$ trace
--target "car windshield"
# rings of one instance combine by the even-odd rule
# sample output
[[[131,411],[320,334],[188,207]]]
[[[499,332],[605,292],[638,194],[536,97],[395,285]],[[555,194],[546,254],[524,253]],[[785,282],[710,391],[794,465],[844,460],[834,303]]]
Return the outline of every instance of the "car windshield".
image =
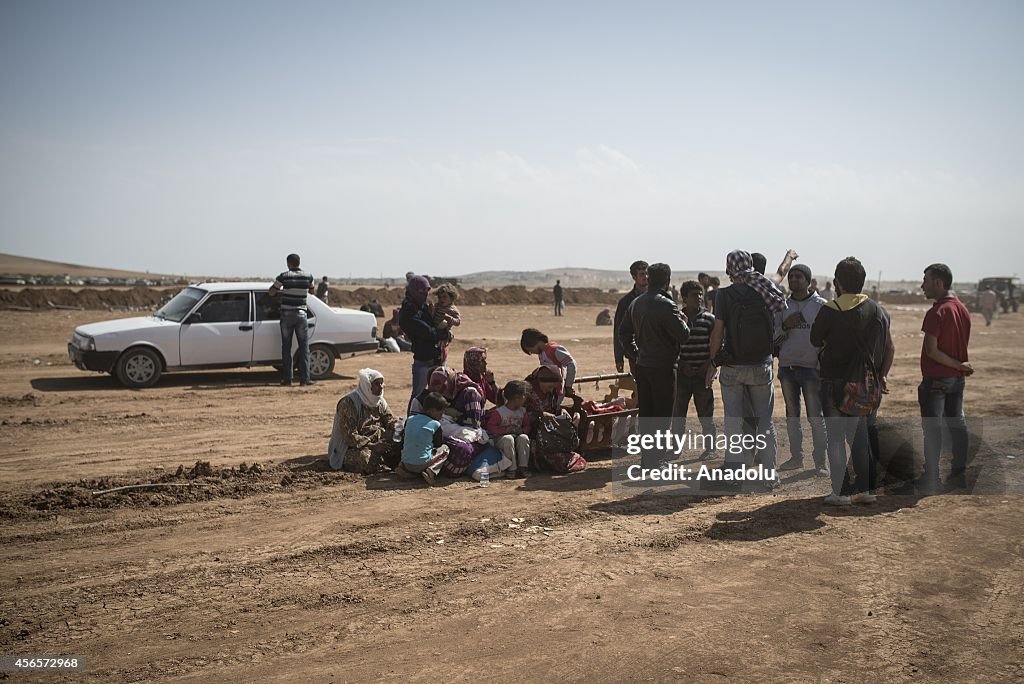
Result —
[[[204,297],[206,293],[204,290],[193,287],[188,287],[180,292],[159,310],[156,314],[157,317],[176,322],[181,322],[188,313],[192,310],[196,303]]]

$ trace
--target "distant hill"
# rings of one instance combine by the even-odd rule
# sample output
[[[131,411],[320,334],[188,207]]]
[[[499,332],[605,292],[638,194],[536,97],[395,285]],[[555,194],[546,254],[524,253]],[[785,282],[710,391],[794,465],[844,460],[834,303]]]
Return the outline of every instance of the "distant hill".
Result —
[[[484,271],[455,276],[461,286],[487,288],[518,286],[529,288],[551,288],[558,279],[564,288],[598,288],[604,290],[627,290],[633,286],[627,271],[564,267],[534,271]],[[179,276],[81,265],[0,253],[0,275],[41,276],[103,277],[110,278],[173,279]],[[404,275],[390,278],[371,278],[351,279],[331,277],[335,285],[404,286]],[[920,281],[882,281],[880,289],[884,292],[891,288],[918,292]],[[673,272],[673,282],[677,286],[685,280],[696,279],[697,271]],[[206,279],[239,279],[215,275],[206,276],[189,274],[190,281]],[[974,284],[954,284],[959,291],[973,291]],[[709,275],[721,277],[723,284],[729,283],[723,272],[708,270]],[[821,284],[830,279],[829,275],[815,275]],[[247,278],[259,280],[271,277],[266,275]],[[441,276],[451,276],[451,274],[430,274]],[[870,279],[865,288],[874,284]]]
[[[67,275],[74,277],[139,278],[171,278],[175,276],[88,266],[46,260],[0,253],[0,275],[52,276]]]
[[[517,285],[529,288],[546,287],[553,287],[556,280],[561,280],[562,287],[571,288],[593,287],[603,289],[627,290],[634,286],[627,270],[608,270],[565,267],[561,268],[535,271],[486,271],[457,276],[460,284],[469,287],[499,287],[511,285]],[[696,278],[697,272],[684,271],[673,274],[673,282],[677,283]],[[718,272],[708,272],[712,275],[725,276]]]

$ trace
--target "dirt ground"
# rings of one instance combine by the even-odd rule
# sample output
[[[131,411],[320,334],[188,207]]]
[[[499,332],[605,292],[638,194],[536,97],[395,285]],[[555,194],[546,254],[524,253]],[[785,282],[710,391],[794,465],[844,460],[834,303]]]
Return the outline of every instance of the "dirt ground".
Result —
[[[499,681],[1024,681],[1024,498],[1018,493],[956,496],[885,493],[876,505],[832,510],[822,507],[823,480],[790,476],[777,495],[715,497],[625,496],[611,484],[612,460],[597,457],[583,474],[495,482],[486,490],[464,479],[431,489],[384,475],[366,478],[326,471],[324,461],[335,403],[365,365],[384,372],[391,406],[402,407],[408,396],[410,355],[386,354],[339,361],[335,377],[310,388],[279,388],[274,372],[262,369],[174,374],[144,392],[122,389],[111,377],[79,371],[68,363],[65,345],[75,325],[119,315],[92,311],[0,312],[0,655],[79,655],[96,681]],[[611,328],[592,324],[601,306],[572,307],[559,319],[543,306],[469,306],[451,352],[456,360],[469,345],[489,346],[490,366],[500,381],[524,376],[534,365],[518,348],[519,329],[532,324],[571,349],[584,375],[612,371]],[[971,352],[977,373],[968,382],[966,405],[971,416],[1020,419],[1024,314],[1004,316],[987,329],[977,316]],[[893,310],[897,358],[882,414],[915,417],[921,310]],[[1022,440],[1011,433],[1001,454],[1008,489],[1019,493]],[[151,481],[179,485],[94,496],[93,491]],[[62,675],[10,675],[18,681],[55,681]]]

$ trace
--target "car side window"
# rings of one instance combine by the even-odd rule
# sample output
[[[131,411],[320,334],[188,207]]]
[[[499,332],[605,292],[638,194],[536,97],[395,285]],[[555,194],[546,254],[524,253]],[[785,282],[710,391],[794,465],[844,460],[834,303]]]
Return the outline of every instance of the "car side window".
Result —
[[[209,323],[244,322],[249,321],[249,292],[241,293],[220,293],[211,295],[198,311],[201,316],[200,323]]]
[[[280,320],[280,296],[276,297],[271,297],[265,292],[255,292],[256,302],[256,321],[271,321]]]

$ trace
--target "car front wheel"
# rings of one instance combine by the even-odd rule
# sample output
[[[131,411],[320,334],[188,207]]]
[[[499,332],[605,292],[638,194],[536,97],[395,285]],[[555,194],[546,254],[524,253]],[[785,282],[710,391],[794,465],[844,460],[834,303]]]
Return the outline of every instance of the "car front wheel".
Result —
[[[158,354],[152,350],[144,347],[137,347],[127,350],[120,358],[116,366],[116,375],[120,382],[127,387],[134,389],[149,387],[156,383],[160,377],[162,370],[162,362]]]
[[[326,378],[333,372],[335,364],[335,356],[333,350],[325,345],[313,345],[310,349],[310,375],[313,380],[320,380]]]

